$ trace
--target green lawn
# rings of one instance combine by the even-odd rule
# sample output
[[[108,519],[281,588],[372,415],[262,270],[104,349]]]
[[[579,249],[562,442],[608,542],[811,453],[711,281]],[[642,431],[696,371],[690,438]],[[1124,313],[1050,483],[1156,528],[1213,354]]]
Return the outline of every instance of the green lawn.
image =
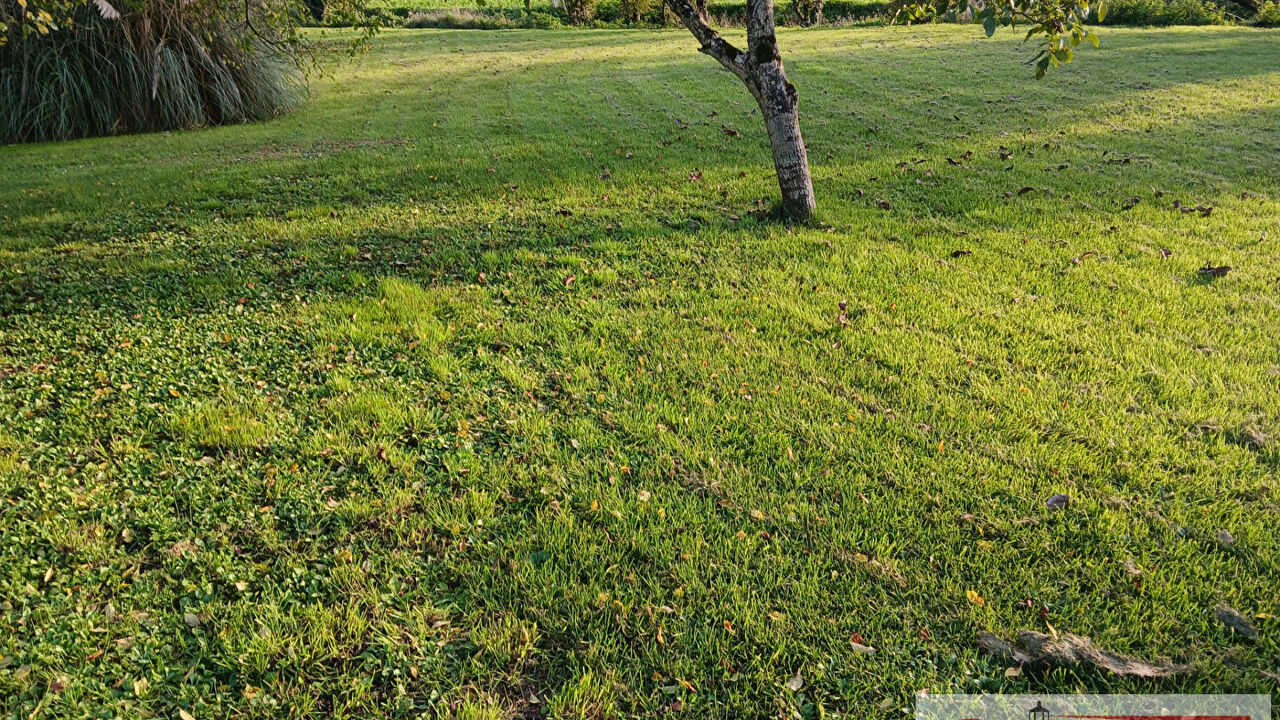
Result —
[[[0,712],[4,717],[255,718],[614,716],[903,718],[918,691],[1278,691],[1280,598],[1280,33],[1242,29],[1106,30],[1102,49],[1036,83],[1016,36],[985,40],[975,27],[784,31],[781,46],[800,96],[823,223],[794,229],[766,215],[777,194],[759,119],[745,90],[679,32],[386,32],[369,54],[314,82],[308,108],[277,123],[0,149]],[[1086,669],[1014,673],[976,648],[975,634],[1051,626],[1114,650],[1193,663],[1193,673],[1157,683],[1123,679]],[[1262,638],[1247,644],[1213,619],[1218,603],[1253,617]],[[1197,273],[1205,262],[1234,268],[1216,280]],[[1055,493],[1071,496],[1065,510],[1045,507]]]

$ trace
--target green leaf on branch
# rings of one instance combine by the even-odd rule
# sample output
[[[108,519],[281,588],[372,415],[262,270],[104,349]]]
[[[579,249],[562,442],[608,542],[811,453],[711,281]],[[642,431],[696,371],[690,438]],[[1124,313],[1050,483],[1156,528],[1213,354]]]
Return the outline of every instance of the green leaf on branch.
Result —
[[[1045,76],[1050,64],[1050,57],[1047,53],[1043,53],[1036,65],[1036,71],[1035,75],[1036,79],[1041,79]]]
[[[991,5],[981,8],[975,7],[970,0],[902,0],[899,13],[904,14],[909,22],[923,22],[972,10],[974,19],[980,22],[986,35],[991,38],[999,25],[1013,26],[1024,20],[1029,26],[1025,40],[1038,36],[1042,38],[1041,50],[1030,62],[1036,64],[1036,78],[1042,78],[1048,69],[1074,60],[1073,48],[1078,47],[1086,38],[1097,48],[1100,42],[1086,24],[1094,8],[1088,0],[1008,0],[1007,4]],[[1096,6],[1099,23],[1105,16],[1105,6],[1101,2]]]

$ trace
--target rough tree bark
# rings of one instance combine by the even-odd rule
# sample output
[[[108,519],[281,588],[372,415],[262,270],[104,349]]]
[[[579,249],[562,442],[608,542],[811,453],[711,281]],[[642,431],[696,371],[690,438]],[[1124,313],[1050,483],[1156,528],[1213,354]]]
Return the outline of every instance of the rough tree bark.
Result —
[[[701,44],[700,51],[710,56],[743,81],[761,109],[770,143],[782,198],[783,210],[792,218],[803,221],[809,218],[816,206],[806,150],[799,127],[798,98],[795,88],[787,79],[777,46],[773,0],[747,0],[747,51],[743,52],[722,38],[708,23],[703,12],[689,0],[665,0],[666,4]]]

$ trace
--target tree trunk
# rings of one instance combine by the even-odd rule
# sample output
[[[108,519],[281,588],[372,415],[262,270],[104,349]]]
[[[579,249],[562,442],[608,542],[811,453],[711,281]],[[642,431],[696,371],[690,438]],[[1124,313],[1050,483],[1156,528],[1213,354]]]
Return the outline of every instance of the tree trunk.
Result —
[[[793,0],[792,8],[800,24],[806,26],[822,25],[824,0]]]
[[[801,221],[806,220],[813,214],[816,204],[806,150],[799,126],[798,97],[795,88],[786,79],[779,60],[776,65],[771,63],[758,67],[755,78],[748,83],[761,109],[768,135],[782,199],[783,210],[788,216]]]
[[[700,51],[714,58],[744,82],[761,109],[771,147],[782,198],[782,206],[787,215],[798,221],[808,221],[816,207],[806,150],[799,127],[797,92],[787,79],[777,48],[773,0],[748,0],[747,11],[748,51],[743,52],[726,41],[707,23],[704,13],[690,0],[664,0],[666,4],[701,43]]]

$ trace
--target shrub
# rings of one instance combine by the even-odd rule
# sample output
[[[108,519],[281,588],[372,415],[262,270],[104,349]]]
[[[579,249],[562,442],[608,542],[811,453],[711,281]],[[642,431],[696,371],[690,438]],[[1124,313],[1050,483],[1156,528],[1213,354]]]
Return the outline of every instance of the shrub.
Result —
[[[1255,24],[1262,27],[1280,27],[1280,4],[1269,1],[1262,4],[1258,10],[1255,20]]]
[[[620,0],[619,7],[621,13],[625,19],[631,22],[640,22],[653,10],[653,0]]]
[[[518,28],[541,29],[551,29],[563,26],[559,17],[543,12],[524,12],[508,9],[495,9],[491,8],[482,11],[465,9],[417,11],[410,13],[403,25],[408,28],[430,28],[487,30]]]
[[[516,24],[504,16],[463,9],[439,10],[412,12],[404,24],[409,28],[479,29],[489,30],[516,27]]]
[[[598,0],[563,0],[564,10],[570,21],[576,24],[582,24],[587,23],[594,19],[595,17]]]
[[[1156,26],[1179,25],[1204,25],[1225,24],[1229,21],[1227,15],[1215,4],[1201,0],[1108,0],[1105,25],[1151,25]]]
[[[793,0],[792,7],[800,24],[807,26],[818,25],[822,23],[824,3],[824,0]]]
[[[814,0],[792,0],[777,2],[776,13],[778,24],[810,25],[820,23],[847,23],[862,22],[877,18],[884,18],[891,15],[891,0],[823,0],[820,4]],[[730,0],[711,5],[711,13],[715,24],[725,26],[742,26],[746,19],[746,0]]]
[[[312,21],[316,23],[320,23],[324,21],[326,8],[324,0],[302,0]]]
[[[119,3],[119,11],[106,0],[75,7],[73,14],[53,28],[30,32],[16,0],[0,0],[0,26],[6,39],[0,43],[0,142],[46,141],[119,133],[163,130],[242,122],[273,117],[297,106],[302,95],[298,68],[219,12],[202,12],[185,0],[147,0],[136,5]]]
[[[345,3],[340,7],[334,7],[332,2],[326,7],[321,22],[309,22],[303,24],[317,25],[328,27],[354,27],[367,28],[371,26],[382,27],[396,26],[409,17],[410,11],[404,8],[366,7]]]
[[[532,12],[527,17],[527,26],[536,29],[552,29],[562,27],[562,22],[558,17],[549,13],[541,12]]]
[[[417,10],[409,15],[404,22],[404,27],[413,28],[421,28],[428,27],[454,29],[499,29],[516,28],[549,29],[561,27],[561,19],[549,13],[523,13],[519,10],[503,9],[488,9],[484,10]]]

